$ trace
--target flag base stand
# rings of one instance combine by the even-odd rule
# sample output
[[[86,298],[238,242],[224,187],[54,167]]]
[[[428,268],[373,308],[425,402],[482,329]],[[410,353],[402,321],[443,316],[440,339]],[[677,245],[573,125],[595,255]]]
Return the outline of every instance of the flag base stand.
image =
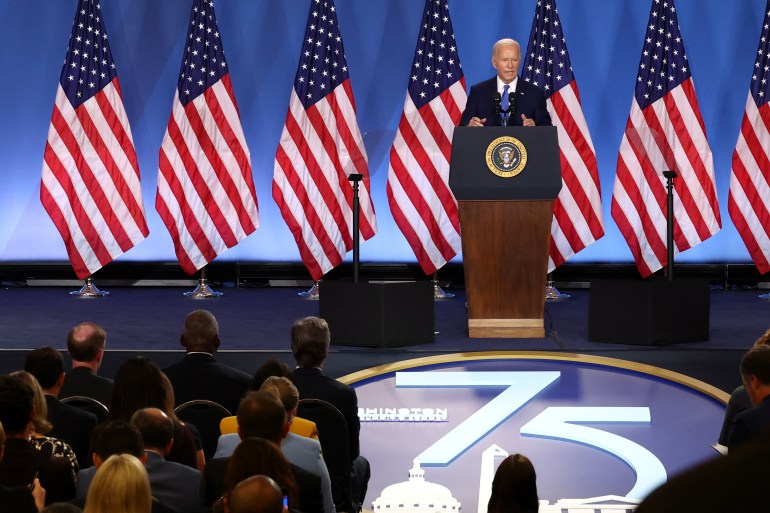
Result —
[[[770,293],[762,293],[764,294],[759,294],[758,297],[760,299],[766,300],[770,300]]]
[[[547,280],[545,290],[545,301],[550,302],[562,301],[570,298],[572,296],[570,294],[562,293],[555,287],[553,280]]]
[[[437,280],[432,280],[433,290],[433,297],[434,301],[442,301],[456,297],[455,294],[444,291],[439,285]]]
[[[103,297],[109,295],[109,292],[100,290],[94,285],[92,277],[87,277],[84,284],[80,290],[76,291],[71,291],[69,294],[72,296],[80,298],[90,298]]]
[[[319,287],[320,281],[316,281],[309,290],[298,293],[298,296],[306,300],[316,301],[319,300]]]
[[[191,299],[207,299],[216,298],[221,296],[224,294],[222,292],[218,292],[211,289],[206,278],[200,278],[198,286],[192,291],[184,292],[183,295]]]

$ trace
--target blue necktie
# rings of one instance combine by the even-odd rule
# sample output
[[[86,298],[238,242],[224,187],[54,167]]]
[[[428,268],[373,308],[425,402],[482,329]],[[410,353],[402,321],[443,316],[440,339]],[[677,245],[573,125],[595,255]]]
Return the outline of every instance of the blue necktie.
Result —
[[[509,98],[509,91],[510,85],[506,84],[507,85],[504,85],[502,97],[501,102],[501,107],[503,111],[507,111],[508,110],[510,105]]]

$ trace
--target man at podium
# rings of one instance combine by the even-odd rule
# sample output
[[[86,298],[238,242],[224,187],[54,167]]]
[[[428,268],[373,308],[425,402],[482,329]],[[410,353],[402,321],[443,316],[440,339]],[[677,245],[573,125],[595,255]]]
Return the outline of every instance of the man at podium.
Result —
[[[545,96],[541,89],[519,78],[518,71],[521,61],[521,48],[517,41],[506,38],[496,42],[492,49],[492,65],[498,71],[496,76],[472,86],[470,92],[465,110],[462,116],[460,125],[473,127],[480,126],[544,126],[551,125],[551,119],[547,110]]]

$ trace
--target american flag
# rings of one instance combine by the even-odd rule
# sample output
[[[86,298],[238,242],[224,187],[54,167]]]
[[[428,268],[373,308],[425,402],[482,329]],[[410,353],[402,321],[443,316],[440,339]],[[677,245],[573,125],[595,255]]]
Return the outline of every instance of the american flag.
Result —
[[[80,0],[78,6],[58,87],[45,149],[41,183],[41,202],[62,236],[75,273],[81,279],[87,277],[146,238],[149,232],[146,224],[136,154],[99,3],[95,0]]]
[[[544,90],[546,97],[548,110],[558,133],[563,186],[554,204],[549,253],[548,273],[552,271],[572,256],[604,235],[600,187],[596,155],[582,108],[577,84],[572,68],[555,0],[540,0],[537,4],[522,73],[524,79]]]
[[[403,111],[396,136],[391,149],[387,191],[391,211],[396,222],[415,254],[425,274],[431,274],[441,267],[461,250],[460,229],[457,203],[448,186],[449,165],[453,130],[459,122],[467,101],[464,78],[456,46],[447,0],[426,0]]]
[[[371,238],[376,232],[375,214],[369,191],[370,186],[366,153],[356,119],[356,110],[336,10],[332,0],[312,0],[300,60],[274,165],[273,196],[298,245],[301,258],[315,281],[342,262],[344,256],[352,247],[353,189],[347,175],[360,174],[364,175],[359,193],[361,209],[359,231],[364,240]]]
[[[214,2],[210,0],[194,0],[181,70],[169,120],[160,151],[156,208],[173,239],[176,254],[182,269],[191,275],[227,249],[232,247],[259,227],[258,205],[253,180],[249,152],[242,129],[214,10]]]
[[[767,81],[770,76],[770,2],[768,2],[752,78],[738,140],[732,158],[732,170],[728,201],[728,212],[734,224],[738,230],[758,270],[763,274],[770,270],[770,190],[770,107],[767,103],[770,98],[770,88]]]
[[[666,261],[666,200],[665,179],[659,173],[668,170],[675,170],[678,176],[674,181],[674,250],[682,252],[713,236],[722,227],[715,187],[712,155],[707,139],[678,23],[673,0],[654,0],[645,37],[633,102],[620,148],[613,194],[611,212],[631,250],[641,275],[646,277],[663,267]]]

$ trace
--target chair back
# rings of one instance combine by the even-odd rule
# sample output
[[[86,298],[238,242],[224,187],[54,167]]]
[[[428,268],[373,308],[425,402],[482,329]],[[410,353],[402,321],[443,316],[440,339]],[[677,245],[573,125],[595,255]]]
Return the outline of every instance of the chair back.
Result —
[[[323,457],[330,475],[333,498],[337,512],[351,512],[355,511],[352,498],[352,467],[349,443],[347,422],[341,412],[333,405],[325,401],[317,399],[300,399],[298,406],[297,415],[316,424]]]
[[[99,425],[107,420],[109,413],[107,406],[92,397],[75,395],[60,399],[61,403],[81,409],[91,413],[95,415]]]
[[[204,454],[207,460],[211,459],[215,453],[220,432],[220,423],[223,418],[231,416],[231,413],[223,406],[215,402],[207,400],[193,400],[184,403],[176,407],[174,411],[179,419],[196,427],[200,433],[203,447]]]

